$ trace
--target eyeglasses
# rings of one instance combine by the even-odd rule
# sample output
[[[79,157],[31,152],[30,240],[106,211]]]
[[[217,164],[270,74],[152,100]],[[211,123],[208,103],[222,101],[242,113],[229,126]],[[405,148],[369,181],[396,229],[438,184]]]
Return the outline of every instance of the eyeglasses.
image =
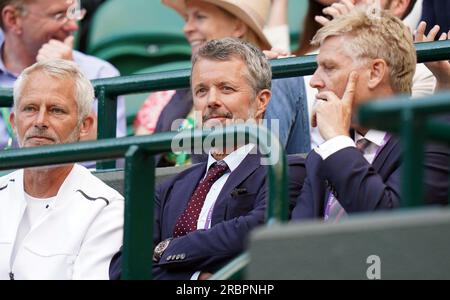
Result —
[[[52,17],[56,22],[65,24],[66,23],[70,20],[79,21],[83,20],[86,14],[86,9],[77,7],[75,6],[70,6],[66,12],[67,13],[59,13],[52,16]]]
[[[49,15],[39,13],[30,11],[25,9],[22,5],[22,7],[18,7],[22,12],[24,14],[31,14],[40,16],[48,18],[50,18],[56,22],[63,24],[67,23],[70,20],[79,21],[83,20],[86,15],[86,9],[80,7],[79,1],[77,0],[67,9],[68,10],[64,13],[60,13]]]

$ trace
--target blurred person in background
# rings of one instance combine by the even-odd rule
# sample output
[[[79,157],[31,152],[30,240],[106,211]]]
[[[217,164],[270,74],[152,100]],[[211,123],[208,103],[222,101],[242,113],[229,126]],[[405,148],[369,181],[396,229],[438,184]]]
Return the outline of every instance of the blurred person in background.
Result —
[[[79,28],[77,22],[83,19],[85,15],[85,10],[81,8],[80,3],[76,0],[0,0],[0,25],[5,36],[1,42],[0,71],[0,88],[11,88],[20,73],[26,68],[37,62],[56,59],[63,59],[75,62],[90,80],[102,78],[119,76],[119,72],[109,63],[94,57],[85,55],[73,49],[74,39],[73,35]],[[8,118],[11,109],[1,107],[0,121],[0,149],[10,148],[17,145]],[[124,136],[126,131],[125,106],[122,98],[119,98],[117,116],[117,136]],[[82,139],[96,139],[97,133],[96,119],[89,135]],[[97,108],[96,101],[92,108],[95,112]]]

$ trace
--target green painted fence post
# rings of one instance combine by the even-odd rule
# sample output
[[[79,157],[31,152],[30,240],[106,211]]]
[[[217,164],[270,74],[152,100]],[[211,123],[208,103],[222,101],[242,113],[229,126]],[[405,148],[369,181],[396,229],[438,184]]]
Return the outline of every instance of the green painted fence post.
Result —
[[[116,138],[117,116],[117,103],[116,99],[112,99],[106,92],[104,87],[100,86],[97,90],[98,90],[97,96],[98,102],[98,132],[97,136],[99,140],[103,139],[112,138]],[[116,166],[115,161],[105,161],[97,163],[97,169],[103,170],[108,169],[115,169]]]
[[[153,230],[154,210],[155,171],[155,166],[154,157],[139,149],[139,146],[131,146],[126,154],[125,187],[125,215],[123,256],[122,279],[129,280],[144,280],[152,278]]]
[[[413,110],[407,109],[401,112],[402,123],[401,124],[402,148],[404,152],[403,156],[402,179],[402,197],[404,200],[403,206],[408,207],[418,207],[423,205],[424,193],[424,184],[423,179],[424,171],[423,167],[424,163],[425,125],[425,120],[419,116],[415,116]]]

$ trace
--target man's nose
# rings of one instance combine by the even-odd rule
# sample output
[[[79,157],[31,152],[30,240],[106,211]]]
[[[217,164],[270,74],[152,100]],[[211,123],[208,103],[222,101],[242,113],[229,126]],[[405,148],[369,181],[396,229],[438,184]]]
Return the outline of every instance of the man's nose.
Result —
[[[321,89],[325,88],[325,84],[323,80],[322,80],[318,74],[317,70],[313,75],[310,81],[310,86],[313,88],[317,89]]]
[[[39,128],[48,128],[48,118],[47,111],[44,109],[40,109],[36,116],[35,120],[34,125]]]
[[[71,33],[71,34],[79,30],[79,28],[78,21],[77,21],[73,19],[68,19],[64,25],[64,30]]]
[[[220,99],[220,94],[215,88],[211,88],[213,89],[210,89],[208,94],[207,97],[207,103],[209,108],[216,108],[221,106],[222,104],[221,100]]]

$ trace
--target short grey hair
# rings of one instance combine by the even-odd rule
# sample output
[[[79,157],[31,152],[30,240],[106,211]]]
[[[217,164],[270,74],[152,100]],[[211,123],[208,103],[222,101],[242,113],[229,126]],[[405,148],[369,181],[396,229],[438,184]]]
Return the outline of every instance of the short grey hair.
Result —
[[[211,40],[201,47],[198,52],[194,57],[192,63],[192,71],[197,62],[202,59],[207,59],[217,61],[228,61],[234,58],[241,59],[246,64],[248,72],[246,77],[256,94],[265,89],[271,90],[272,72],[271,67],[263,52],[255,46],[245,41],[233,38],[226,38],[218,40]]]
[[[78,120],[80,124],[85,119],[87,115],[93,111],[93,104],[95,96],[94,89],[91,83],[74,62],[66,60],[59,59],[57,60],[49,60],[37,63],[25,69],[16,81],[14,85],[14,111],[18,108],[20,99],[21,99],[24,88],[30,79],[30,75],[36,72],[43,72],[49,76],[61,79],[66,78],[74,81],[75,90],[74,91],[78,109]]]

